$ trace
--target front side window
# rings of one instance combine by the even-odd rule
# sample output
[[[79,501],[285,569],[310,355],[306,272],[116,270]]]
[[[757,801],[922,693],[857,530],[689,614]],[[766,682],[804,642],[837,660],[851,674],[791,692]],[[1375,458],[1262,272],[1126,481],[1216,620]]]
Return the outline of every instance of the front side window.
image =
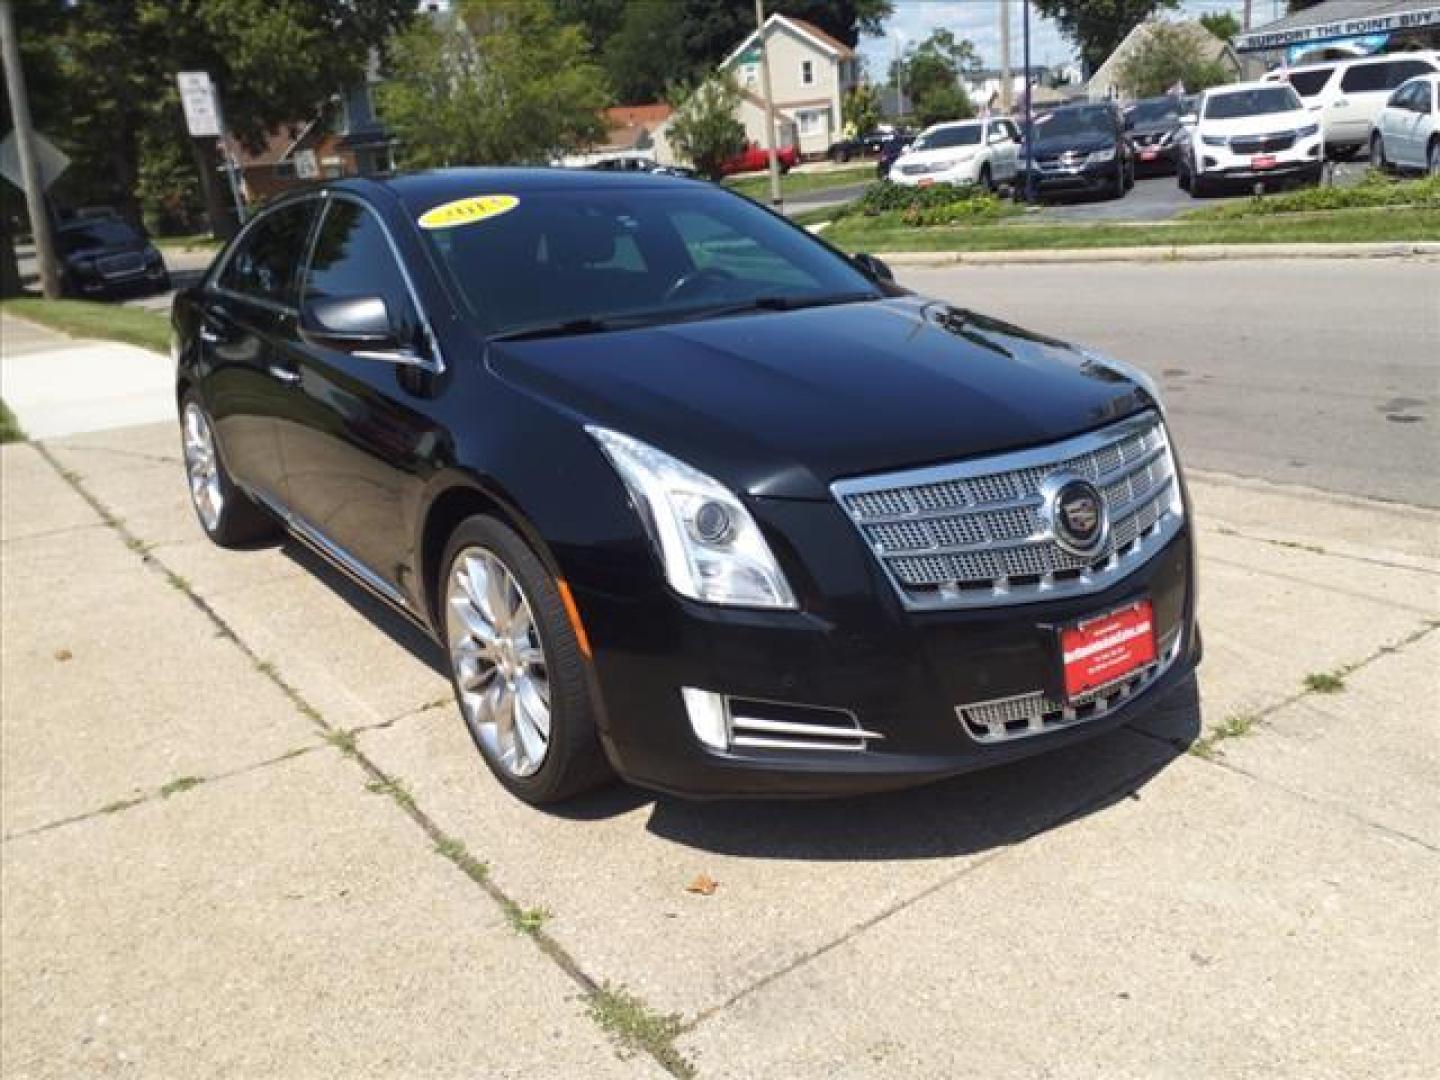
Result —
[[[1303,108],[1294,90],[1289,85],[1278,85],[1214,95],[1208,99],[1205,109],[1205,118],[1214,120],[1229,119],[1294,111]]]
[[[566,189],[518,192],[518,204],[501,215],[449,228],[420,230],[483,332],[493,334],[582,320],[642,320],[659,323],[763,300],[797,306],[843,297],[876,297],[876,288],[846,260],[792,226],[742,198],[697,184],[673,187]]]
[[[327,205],[303,285],[303,302],[307,304],[317,300],[379,296],[384,299],[396,326],[412,332],[417,321],[408,288],[380,222],[371,210],[347,199],[332,198]]]
[[[250,227],[228,260],[218,280],[219,287],[242,296],[288,307],[296,306],[299,272],[316,206],[316,199],[306,199],[276,209]]]

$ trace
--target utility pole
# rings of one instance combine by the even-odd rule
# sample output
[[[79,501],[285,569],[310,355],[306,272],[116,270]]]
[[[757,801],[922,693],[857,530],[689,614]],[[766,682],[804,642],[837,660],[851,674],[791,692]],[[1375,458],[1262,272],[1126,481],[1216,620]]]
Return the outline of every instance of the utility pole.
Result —
[[[762,86],[766,112],[766,127],[771,203],[778,211],[783,204],[779,164],[776,149],[776,134],[775,115],[767,43],[767,36],[763,0],[755,0],[755,8],[761,64]]]
[[[11,0],[0,0],[0,53],[3,57],[6,86],[13,122],[18,157],[24,181],[23,186],[40,275],[43,296],[47,299],[58,299],[61,294],[59,269],[56,257],[50,219],[33,142],[34,135],[29,108],[27,92],[14,23]]]
[[[1011,115],[1013,110],[1013,92],[1011,68],[1011,20],[1009,10],[1009,0],[998,0],[1000,22],[999,27],[1000,55],[1000,105],[1002,113],[1007,116]]]
[[[1251,31],[1252,23],[1252,0],[1244,0],[1243,11],[1242,27],[1245,32]]]
[[[1033,166],[1034,165],[1032,91],[1029,74],[1031,62],[1030,0],[1023,0],[1023,61],[1025,73],[1024,87],[1025,177],[1025,199],[1027,203],[1033,201]]]

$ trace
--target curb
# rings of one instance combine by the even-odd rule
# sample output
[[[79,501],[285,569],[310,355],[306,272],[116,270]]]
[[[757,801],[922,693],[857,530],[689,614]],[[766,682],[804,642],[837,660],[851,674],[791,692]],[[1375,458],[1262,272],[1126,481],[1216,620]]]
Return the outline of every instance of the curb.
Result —
[[[1210,245],[1171,245],[1076,249],[1000,251],[875,252],[878,257],[895,266],[919,267],[934,266],[1147,262],[1207,262],[1264,259],[1365,259],[1440,256],[1440,242],[1382,242],[1375,243],[1222,244]]]

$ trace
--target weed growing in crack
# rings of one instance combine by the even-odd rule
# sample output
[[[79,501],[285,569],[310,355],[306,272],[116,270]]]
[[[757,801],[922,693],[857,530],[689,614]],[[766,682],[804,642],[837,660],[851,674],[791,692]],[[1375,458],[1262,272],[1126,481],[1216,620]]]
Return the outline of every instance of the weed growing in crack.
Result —
[[[695,1076],[695,1068],[673,1045],[681,1030],[681,1021],[678,1014],[661,1014],[654,1011],[640,998],[623,987],[615,987],[607,982],[591,994],[588,1005],[591,1018],[620,1044],[622,1055],[639,1051],[649,1053],[674,1076],[688,1078]]]

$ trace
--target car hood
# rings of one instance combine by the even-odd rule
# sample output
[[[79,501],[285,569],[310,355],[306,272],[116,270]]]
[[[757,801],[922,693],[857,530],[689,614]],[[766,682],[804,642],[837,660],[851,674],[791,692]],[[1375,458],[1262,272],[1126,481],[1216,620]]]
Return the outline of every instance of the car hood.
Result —
[[[1078,154],[1091,154],[1098,150],[1106,150],[1115,144],[1115,139],[1110,135],[1066,135],[1066,137],[1048,138],[1037,138],[1031,152],[1036,157],[1053,157],[1071,150]]]
[[[908,147],[900,156],[899,161],[903,163],[916,163],[929,164],[937,161],[965,159],[972,158],[983,149],[983,144],[976,144],[917,150]]]
[[[1177,121],[1162,121],[1160,122],[1135,125],[1128,133],[1132,135],[1147,135],[1162,134],[1177,130],[1180,126]]]
[[[1201,134],[1228,137],[1265,134],[1295,130],[1316,122],[1307,110],[1295,110],[1281,113],[1273,113],[1229,119],[1205,119],[1200,123]]]
[[[1149,404],[1143,389],[1096,356],[944,304],[908,297],[839,306],[721,318],[628,331],[492,344],[486,361],[498,376],[591,422],[623,432],[665,450],[741,492],[772,498],[829,499],[829,484],[839,478],[950,461],[1058,440],[1128,415]]]

